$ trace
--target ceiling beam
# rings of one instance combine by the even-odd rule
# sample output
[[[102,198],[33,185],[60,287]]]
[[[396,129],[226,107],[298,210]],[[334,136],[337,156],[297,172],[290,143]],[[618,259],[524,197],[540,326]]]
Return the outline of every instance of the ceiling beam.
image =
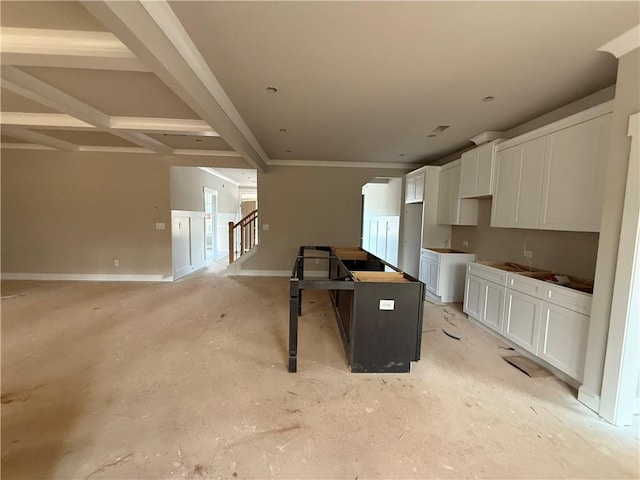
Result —
[[[112,116],[110,123],[112,129],[123,130],[147,132],[158,132],[176,134],[184,134],[198,136],[220,137],[220,135],[215,131],[203,120],[164,118],[136,117]]]
[[[96,32],[24,28],[2,27],[0,31],[2,42],[0,46],[0,60],[3,65],[34,66],[112,70],[148,72],[149,68],[142,62],[116,37],[111,32]]]
[[[173,152],[172,148],[142,133],[110,130],[110,117],[106,114],[49,85],[34,77],[12,66],[4,66],[0,72],[3,80],[2,86],[13,92],[71,116],[133,143],[160,153],[169,154]]]
[[[2,130],[2,134],[10,137],[40,145],[66,151],[79,151],[79,147],[75,144],[40,133],[29,130],[24,128],[8,126],[3,126]]]
[[[66,114],[52,113],[7,112],[0,112],[0,124],[5,125],[9,125],[42,129],[54,129],[91,130],[95,130],[95,126]]]
[[[268,158],[213,74],[166,1],[145,2],[91,1],[82,1],[83,6],[108,28],[175,93],[206,122],[215,128],[228,144],[241,154],[245,160],[261,172],[266,172]]]

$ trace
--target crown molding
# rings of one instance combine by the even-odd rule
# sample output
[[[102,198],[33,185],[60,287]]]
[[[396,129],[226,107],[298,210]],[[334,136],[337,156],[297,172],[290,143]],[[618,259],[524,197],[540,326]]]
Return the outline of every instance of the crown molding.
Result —
[[[617,58],[619,58],[632,51],[640,47],[640,23],[619,36],[613,39],[596,50],[610,53]]]
[[[418,165],[409,163],[394,163],[372,162],[357,162],[335,161],[293,160],[275,159],[267,161],[267,165],[298,167],[324,167],[347,168],[372,168],[395,169],[399,169],[403,170],[408,169],[415,169],[420,167],[422,165]]]

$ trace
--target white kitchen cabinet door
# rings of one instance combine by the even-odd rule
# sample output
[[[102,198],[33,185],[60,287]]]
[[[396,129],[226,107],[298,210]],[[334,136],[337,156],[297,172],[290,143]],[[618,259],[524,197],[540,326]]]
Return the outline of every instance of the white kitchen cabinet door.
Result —
[[[492,208],[492,217],[491,226],[500,227],[523,228],[538,228],[539,221],[545,160],[546,137],[541,137],[506,149],[498,153],[496,183]]]
[[[415,191],[414,202],[422,202],[424,199],[425,177],[425,172],[421,172],[417,174],[416,173],[415,177]]]
[[[429,259],[426,262],[426,289],[436,295],[439,295],[439,269],[440,265],[439,262]]]
[[[541,323],[537,355],[549,363],[578,381],[582,382],[589,323],[589,316],[555,305],[542,301]]]
[[[478,199],[460,199],[460,181],[461,167],[459,161],[455,161],[443,167],[440,172],[440,176],[438,192],[438,211],[437,220],[438,224],[449,225],[477,225],[478,203]]]
[[[452,187],[452,178],[451,169],[447,169],[440,170],[438,190],[438,198],[437,221],[438,224],[451,225],[452,223],[451,203]]]
[[[495,147],[494,143],[488,143],[462,154],[461,165],[460,198],[474,198],[492,195],[493,191],[493,174],[495,158]]]
[[[422,171],[417,173],[413,172],[406,175],[405,178],[405,203],[417,203],[422,202],[424,197],[425,175],[424,171]]]
[[[472,275],[467,274],[466,276],[464,297],[463,310],[467,315],[477,320],[480,320],[481,316],[480,312],[482,307],[481,303],[482,297],[482,287],[485,282],[481,279]]]
[[[549,136],[544,176],[542,214],[539,228],[553,230],[584,231],[599,232],[602,208],[604,180],[611,114],[607,114],[559,131]]]
[[[545,156],[546,138],[540,138],[527,142],[522,145],[523,149],[518,197],[518,205],[515,226],[518,228],[537,228],[539,224]]]
[[[505,287],[487,281],[483,281],[482,290],[482,307],[480,321],[495,331],[502,334],[503,332],[503,326],[505,291],[506,291]]]
[[[406,176],[405,179],[405,203],[412,203],[415,201],[416,191],[416,180],[415,176]]]
[[[492,203],[491,227],[511,227],[515,226],[516,221],[521,167],[523,150],[522,145],[518,145],[501,151],[497,154],[496,181]]]
[[[505,301],[504,330],[504,336],[525,349],[537,355],[540,321],[541,300],[537,299],[507,288]]]

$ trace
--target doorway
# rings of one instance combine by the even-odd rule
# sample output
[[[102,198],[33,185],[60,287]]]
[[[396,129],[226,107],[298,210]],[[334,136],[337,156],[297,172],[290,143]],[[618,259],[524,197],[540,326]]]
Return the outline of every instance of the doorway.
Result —
[[[218,192],[205,186],[204,189],[204,193],[205,231],[205,258],[207,265],[212,264],[218,257],[218,241],[216,231],[217,233],[218,217]]]
[[[400,217],[402,178],[388,178],[376,177],[362,187],[361,234],[361,247],[366,250],[393,265],[398,266],[399,234],[399,221]]]

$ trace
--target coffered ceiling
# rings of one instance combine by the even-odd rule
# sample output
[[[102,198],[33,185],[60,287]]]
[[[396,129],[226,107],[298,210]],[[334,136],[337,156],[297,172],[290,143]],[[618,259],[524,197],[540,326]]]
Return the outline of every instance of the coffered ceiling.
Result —
[[[240,167],[267,171],[270,164],[380,165],[408,167],[428,163],[471,145],[469,139],[487,130],[503,131],[615,83],[617,60],[597,48],[640,23],[639,2],[275,2],[151,1],[24,2],[3,0],[0,5],[2,32],[2,148],[48,148],[72,151],[110,151],[203,156],[226,167],[232,159]],[[429,136],[438,126],[449,126],[440,133]]]

